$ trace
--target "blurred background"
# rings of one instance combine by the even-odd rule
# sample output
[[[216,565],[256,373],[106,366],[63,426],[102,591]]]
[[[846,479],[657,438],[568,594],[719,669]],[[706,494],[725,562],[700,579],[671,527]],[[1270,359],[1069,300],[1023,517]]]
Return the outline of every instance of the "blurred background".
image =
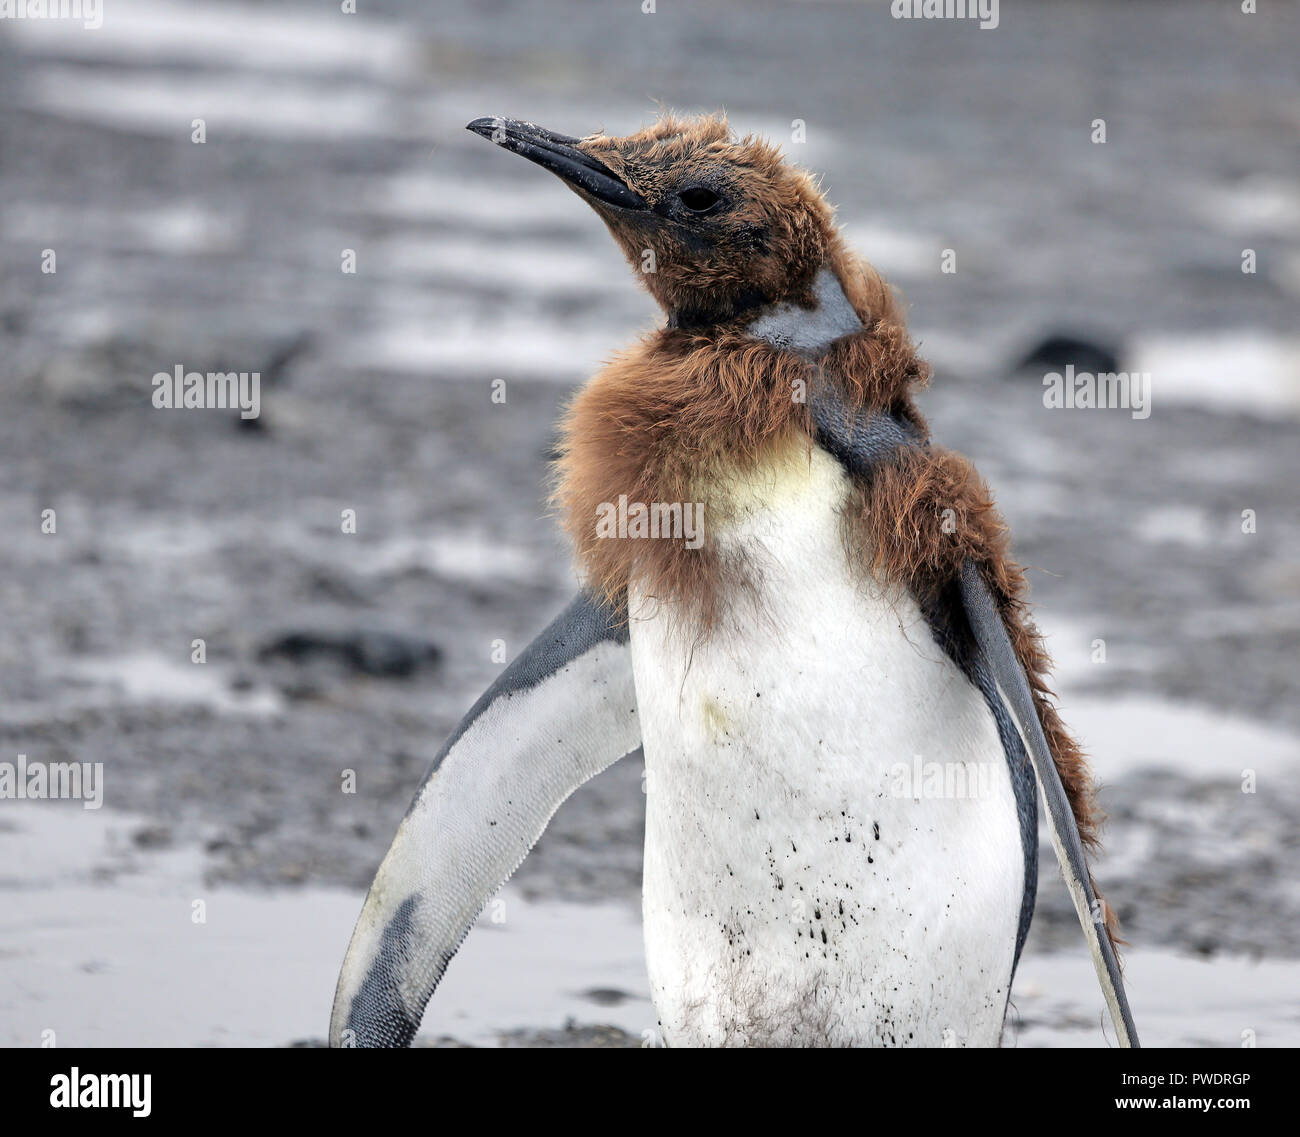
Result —
[[[355,15],[335,3],[103,0],[100,28],[70,19],[0,19],[0,621],[0,760],[104,763],[104,805],[0,800],[0,1043],[79,1045],[286,1045],[323,1039],[338,967],[365,889],[430,758],[475,697],[568,599],[574,575],[545,500],[548,457],[561,404],[610,352],[659,319],[599,222],[560,182],[462,129],[480,114],[529,118],[564,133],[631,132],[664,108],[728,112],[738,130],[762,132],[820,174],[852,242],[901,288],[935,380],[923,403],[938,439],[971,455],[999,495],[1055,657],[1063,713],[1093,754],[1110,820],[1097,877],[1125,922],[1130,996],[1147,1045],[1300,1044],[1300,783],[1300,531],[1297,527],[1300,250],[1300,11],[1292,4],[1007,1],[993,30],[969,20],[896,20],[885,2],[606,3],[362,0]],[[640,1045],[654,1023],[640,946],[641,766],[634,755],[577,793],[467,943],[425,1018],[425,1040],[450,1045]],[[1045,842],[1038,913],[1013,997],[1008,1046],[1102,1046],[1112,1039],[1073,913]],[[154,409],[152,375],[184,370],[261,372],[261,415]],[[1152,411],[1044,409],[1042,378],[1065,367],[1149,375]]]

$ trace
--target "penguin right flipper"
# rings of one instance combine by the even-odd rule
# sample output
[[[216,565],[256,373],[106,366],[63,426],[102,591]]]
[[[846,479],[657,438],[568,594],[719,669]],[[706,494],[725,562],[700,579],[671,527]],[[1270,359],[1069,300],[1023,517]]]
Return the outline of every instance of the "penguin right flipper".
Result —
[[[434,760],[370,888],[339,976],[330,1026],[332,1046],[404,1046],[414,1038],[429,998],[482,907],[522,862],[562,802],[578,787],[641,744],[626,622],[619,610],[584,591],[504,672],[472,708]]]

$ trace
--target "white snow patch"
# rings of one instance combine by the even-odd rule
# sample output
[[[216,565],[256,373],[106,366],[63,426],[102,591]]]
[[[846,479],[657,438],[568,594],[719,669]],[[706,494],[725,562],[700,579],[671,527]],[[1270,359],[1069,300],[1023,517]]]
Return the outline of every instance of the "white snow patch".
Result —
[[[534,551],[524,547],[507,545],[481,532],[466,531],[434,537],[401,537],[365,547],[354,554],[353,567],[362,573],[395,574],[416,569],[423,569],[445,576],[467,580],[502,579],[525,583],[536,581],[543,570]]]
[[[1300,228],[1300,193],[1294,180],[1285,180],[1268,174],[1256,174],[1233,183],[1209,186],[1192,184],[1185,187],[1182,194],[1189,211],[1202,220],[1224,231],[1237,234],[1264,233],[1290,237]]]
[[[578,382],[590,374],[625,343],[628,331],[613,324],[600,329],[551,326],[541,320],[506,316],[496,320],[485,313],[465,314],[453,319],[396,319],[383,323],[371,333],[353,338],[345,349],[347,366],[422,373],[439,372],[449,378],[523,376],[562,382]]]
[[[311,15],[248,4],[160,3],[155,0],[110,0],[104,6],[102,26],[88,33],[77,20],[28,19],[7,21],[6,32],[21,51],[142,67],[157,61],[192,63],[205,68],[226,67],[310,74],[348,74],[384,79],[418,70],[421,46],[407,27],[343,13],[337,5],[325,6]]]
[[[217,713],[257,715],[273,715],[283,710],[283,699],[269,688],[232,689],[225,669],[216,664],[177,662],[161,655],[145,653],[129,653],[124,655],[73,661],[66,665],[70,675],[105,690],[103,698],[91,701],[116,703],[122,698],[137,704],[182,704],[208,707]],[[108,698],[111,688],[119,693],[119,698]]]
[[[1135,338],[1129,371],[1151,375],[1151,414],[1158,414],[1163,404],[1194,405],[1216,411],[1246,413],[1264,417],[1300,414],[1300,339],[1277,336],[1263,331],[1213,335],[1157,334]]]

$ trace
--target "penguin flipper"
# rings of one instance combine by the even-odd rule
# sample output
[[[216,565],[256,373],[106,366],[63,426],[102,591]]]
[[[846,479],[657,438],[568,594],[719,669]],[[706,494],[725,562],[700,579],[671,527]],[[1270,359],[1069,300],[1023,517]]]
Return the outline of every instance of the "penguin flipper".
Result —
[[[538,636],[479,699],[437,755],[372,883],[341,969],[330,1024],[331,1046],[405,1046],[414,1038],[427,1003],[449,963],[484,905],[527,855],[560,805],[583,783],[641,744],[626,623],[618,610],[584,591]]]
[[[1036,710],[1031,688],[989,587],[976,563],[968,559],[961,568],[960,585],[964,605],[974,637],[995,679],[1031,759],[1044,800],[1051,839],[1094,962],[1096,970],[1121,1046],[1136,1048],[1140,1045],[1114,947],[1105,930],[1101,907],[1092,884],[1076,820]]]

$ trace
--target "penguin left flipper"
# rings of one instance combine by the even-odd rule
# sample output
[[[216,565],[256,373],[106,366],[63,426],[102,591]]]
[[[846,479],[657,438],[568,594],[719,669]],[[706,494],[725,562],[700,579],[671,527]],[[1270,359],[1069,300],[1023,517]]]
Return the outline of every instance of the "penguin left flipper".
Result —
[[[1016,724],[1035,771],[1046,808],[1049,831],[1060,867],[1090,950],[1101,987],[1122,1047],[1137,1049],[1140,1045],[1113,943],[1106,932],[1102,906],[1096,896],[1075,817],[1059,775],[1037,711],[1028,679],[1014,648],[994,596],[977,564],[968,559],[961,567],[960,585],[965,611],[978,647]]]
[[[330,1026],[331,1046],[405,1046],[413,1039],[429,999],[480,910],[528,854],[560,805],[575,789],[641,744],[626,622],[616,608],[584,591],[539,635],[480,698],[437,755],[372,883],[339,976]]]

